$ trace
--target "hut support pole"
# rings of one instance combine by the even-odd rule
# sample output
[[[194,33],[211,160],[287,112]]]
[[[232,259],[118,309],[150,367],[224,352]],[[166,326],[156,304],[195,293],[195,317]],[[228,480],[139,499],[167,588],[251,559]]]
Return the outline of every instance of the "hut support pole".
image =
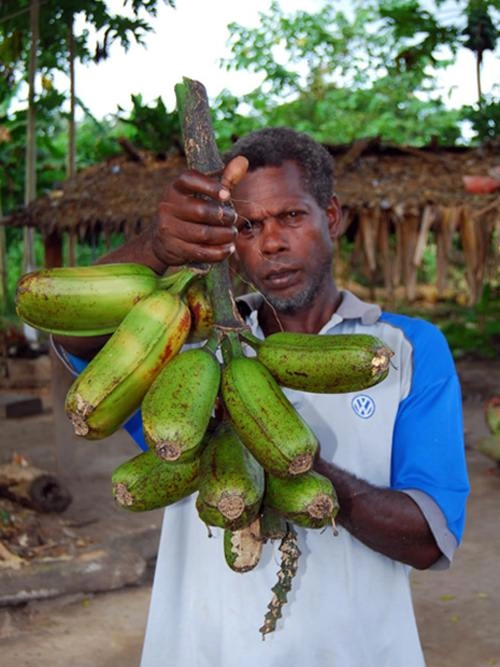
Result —
[[[63,267],[63,244],[61,235],[56,231],[54,231],[45,238],[44,242],[45,264],[45,268]]]

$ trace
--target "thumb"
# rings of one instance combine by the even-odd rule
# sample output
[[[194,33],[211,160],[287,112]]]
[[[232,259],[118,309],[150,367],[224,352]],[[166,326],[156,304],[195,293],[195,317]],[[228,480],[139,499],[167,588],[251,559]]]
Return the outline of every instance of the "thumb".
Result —
[[[249,164],[248,159],[240,155],[232,159],[226,166],[223,172],[221,180],[221,185],[230,193],[233,187],[238,184],[247,172]]]

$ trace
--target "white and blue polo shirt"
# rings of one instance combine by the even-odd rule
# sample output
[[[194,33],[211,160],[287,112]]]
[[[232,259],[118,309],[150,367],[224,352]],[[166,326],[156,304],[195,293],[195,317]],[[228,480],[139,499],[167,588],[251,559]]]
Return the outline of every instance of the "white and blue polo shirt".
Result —
[[[222,531],[212,527],[209,536],[195,509],[195,494],[165,509],[141,667],[179,666],[194,667],[321,667],[422,667],[424,663],[413,611],[409,578],[411,568],[369,549],[340,526],[338,537],[329,530],[297,529],[300,551],[299,568],[277,629],[263,641],[259,633],[277,578],[280,556],[276,542],[264,545],[262,560],[254,570],[243,574],[233,572],[224,561]],[[443,554],[434,568],[447,567],[462,536],[469,485],[466,469],[460,386],[447,342],[437,327],[423,320],[382,312],[378,306],[363,302],[351,293],[343,292],[341,305],[319,334],[367,333],[379,337],[394,352],[388,377],[374,388],[343,394],[318,394],[285,389],[286,395],[319,438],[322,457],[375,485],[408,493],[422,510]],[[255,335],[263,337],[258,321],[259,296],[244,299],[250,308],[247,319]],[[140,446],[145,448],[139,413],[124,426]],[[77,372],[79,361],[65,355]]]

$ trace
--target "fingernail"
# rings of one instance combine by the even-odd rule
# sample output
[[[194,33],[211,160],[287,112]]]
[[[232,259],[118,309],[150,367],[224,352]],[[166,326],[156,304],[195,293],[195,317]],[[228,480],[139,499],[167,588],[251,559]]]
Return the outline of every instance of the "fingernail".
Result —
[[[219,191],[219,199],[226,201],[226,200],[230,199],[231,195],[231,193],[226,189],[224,188]]]
[[[235,244],[230,244],[228,250],[229,250],[229,254],[233,254],[235,252],[236,248],[235,249]]]

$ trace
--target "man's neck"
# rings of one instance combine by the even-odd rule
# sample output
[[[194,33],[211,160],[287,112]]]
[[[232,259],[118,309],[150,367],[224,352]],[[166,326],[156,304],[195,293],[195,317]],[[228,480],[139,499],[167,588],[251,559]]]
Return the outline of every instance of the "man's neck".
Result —
[[[266,336],[279,331],[286,331],[302,333],[318,333],[338,308],[342,298],[340,293],[334,286],[331,291],[321,299],[317,300],[309,307],[305,308],[293,313],[285,313],[277,311],[269,304],[265,300],[259,310],[259,322],[263,331]]]

